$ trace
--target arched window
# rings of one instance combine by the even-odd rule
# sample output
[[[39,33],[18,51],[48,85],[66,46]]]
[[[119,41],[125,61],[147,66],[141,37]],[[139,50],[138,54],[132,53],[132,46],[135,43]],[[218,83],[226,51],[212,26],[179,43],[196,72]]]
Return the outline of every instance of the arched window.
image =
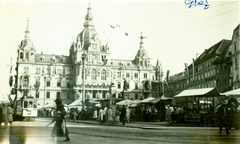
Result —
[[[92,71],[92,80],[96,80],[97,78],[97,72],[94,68]]]
[[[101,80],[106,80],[106,70],[102,70],[101,75]]]
[[[23,59],[23,52],[20,53],[20,58]]]

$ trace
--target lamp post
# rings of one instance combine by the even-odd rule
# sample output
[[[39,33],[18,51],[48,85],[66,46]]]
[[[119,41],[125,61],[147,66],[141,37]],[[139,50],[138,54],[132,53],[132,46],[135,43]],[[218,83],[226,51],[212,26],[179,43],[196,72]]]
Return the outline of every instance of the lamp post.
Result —
[[[114,83],[111,83],[109,87],[110,95],[110,101],[109,105],[112,106],[112,94],[113,92],[112,88],[114,87]]]
[[[35,96],[38,95],[39,85],[40,87],[40,83],[41,82],[37,81],[36,82],[34,85],[36,92]]]
[[[87,56],[85,52],[82,54],[83,69],[82,74],[83,72],[82,79],[83,83],[82,86],[83,84],[82,91],[82,110],[84,110],[85,104],[85,60]]]
[[[47,80],[46,82],[47,77],[45,75],[44,78],[44,94],[43,103],[43,107],[45,105],[46,93],[46,84]]]

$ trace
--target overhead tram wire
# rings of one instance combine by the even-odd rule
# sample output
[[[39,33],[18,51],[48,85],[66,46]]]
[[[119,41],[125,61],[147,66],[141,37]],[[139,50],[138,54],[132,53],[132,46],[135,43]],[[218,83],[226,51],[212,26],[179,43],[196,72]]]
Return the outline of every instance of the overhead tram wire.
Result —
[[[122,23],[121,26],[125,26],[126,24],[123,23],[128,23],[128,22],[141,17],[148,14],[153,12],[159,9],[170,5],[174,3],[176,3],[174,2],[176,1],[172,2],[157,8],[157,9],[152,10],[141,15],[133,18]]]
[[[170,33],[162,34],[161,36],[169,35],[178,33],[190,31],[199,29],[211,27],[215,26],[222,25],[235,22],[240,21],[238,20],[233,20],[235,21],[226,22],[212,25],[210,25],[202,27],[195,28],[186,30],[179,31]]]
[[[158,35],[162,34],[162,33],[176,29],[187,26],[191,24],[192,24],[202,21],[215,17],[226,14],[227,13],[237,10],[240,10],[238,9],[234,9],[229,11],[216,15],[206,18],[193,22],[186,24],[183,25],[178,27],[173,28],[168,30],[153,34],[154,35],[150,35],[150,38],[157,37],[158,37]]]
[[[159,10],[157,9],[162,8],[171,4],[174,3],[175,2],[170,3],[158,8],[146,13],[134,18],[129,20],[123,23],[126,23],[130,21],[145,15],[154,11]],[[231,2],[217,5],[213,6],[210,7],[217,7],[221,6],[225,5],[223,6],[230,4],[236,3],[236,0],[235,2]],[[157,17],[160,18],[172,16],[181,15],[181,14],[190,13],[188,12],[181,12],[183,13],[179,13],[171,15],[161,17]],[[115,46],[113,47],[118,47],[123,45],[137,41],[138,39],[131,41]],[[147,21],[154,20],[156,19],[149,19],[151,20],[145,20]],[[170,31],[173,29],[169,29],[171,30],[163,31],[164,32]],[[200,10],[195,10],[192,12],[198,11]],[[207,19],[212,18],[212,17],[211,17],[207,18]],[[128,25],[126,24],[127,25],[123,25],[123,27]],[[150,38],[153,38],[151,35]],[[141,21],[144,22],[145,22],[145,21]],[[195,21],[198,22],[199,22],[199,21]],[[138,23],[133,23],[136,24]],[[130,25],[132,24],[127,24]],[[180,27],[177,27],[177,29],[178,28]],[[175,29],[176,29],[176,28],[172,28]],[[158,36],[153,36],[156,37]],[[225,14],[224,12],[223,14]],[[216,16],[212,16],[214,17]],[[204,20],[205,20],[204,18],[203,21]],[[200,22],[201,21],[202,21],[201,19]],[[195,23],[194,21],[193,23]],[[191,22],[190,24],[192,24]],[[188,23],[187,25],[189,25]],[[184,26],[186,26],[185,24]],[[183,26],[179,26],[181,27]]]
[[[126,23],[133,20],[141,17],[148,14],[153,12],[159,9],[170,5],[174,3],[176,3],[174,2],[176,1],[172,2],[157,8],[157,9],[152,10],[141,15],[126,21],[121,24],[117,24],[121,27],[127,26],[127,24],[124,25],[124,23]],[[112,47],[117,47],[127,44],[137,41],[139,39],[135,38],[137,39],[135,40],[129,41],[125,43],[119,44],[121,45],[114,46]],[[132,33],[131,31],[130,34],[135,36],[136,38],[137,36],[138,35],[132,34]],[[128,32],[128,33],[130,32],[126,31],[124,32]]]
[[[133,23],[127,24],[129,25],[125,25],[123,26],[127,26],[135,24],[142,23],[150,21],[157,20],[161,18],[169,17],[185,14],[189,14],[189,11],[185,11],[187,12],[183,12],[170,15],[163,16],[155,18],[150,19],[143,21]],[[215,8],[220,6],[224,6],[229,4],[238,3],[236,1],[234,2],[226,3],[218,5],[211,6],[211,8]],[[191,12],[202,11],[202,9],[198,9],[196,10],[191,10]]]

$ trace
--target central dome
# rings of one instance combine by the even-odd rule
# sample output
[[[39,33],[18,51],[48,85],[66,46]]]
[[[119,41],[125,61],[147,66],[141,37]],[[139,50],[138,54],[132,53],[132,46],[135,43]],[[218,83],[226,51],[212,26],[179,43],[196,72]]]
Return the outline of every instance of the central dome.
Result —
[[[20,46],[20,48],[33,48],[33,43],[29,38],[25,38],[21,41]]]
[[[101,44],[101,42],[99,38],[99,36],[97,32],[94,28],[86,27],[77,37],[77,43],[81,43],[81,45],[82,49],[86,50],[90,50],[91,49],[88,49],[92,47],[92,45],[95,45],[96,48],[99,48]]]

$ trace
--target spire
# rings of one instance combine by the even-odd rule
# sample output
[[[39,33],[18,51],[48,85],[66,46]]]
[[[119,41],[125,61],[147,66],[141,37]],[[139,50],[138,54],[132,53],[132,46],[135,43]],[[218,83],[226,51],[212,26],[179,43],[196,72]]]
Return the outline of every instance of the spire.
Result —
[[[160,68],[161,64],[159,61],[159,57],[157,52],[157,60],[156,67],[159,68]]]
[[[140,49],[144,48],[144,46],[143,43],[144,45],[143,40],[145,38],[146,38],[148,37],[144,37],[142,34],[142,33],[141,31],[141,36],[139,36],[140,38]]]
[[[84,27],[90,27],[90,26],[94,27],[93,18],[91,11],[90,2],[89,3],[87,10],[87,15],[85,17]]]
[[[30,31],[29,30],[29,19],[28,17],[27,24],[27,25],[25,33],[25,38],[29,38]]]

